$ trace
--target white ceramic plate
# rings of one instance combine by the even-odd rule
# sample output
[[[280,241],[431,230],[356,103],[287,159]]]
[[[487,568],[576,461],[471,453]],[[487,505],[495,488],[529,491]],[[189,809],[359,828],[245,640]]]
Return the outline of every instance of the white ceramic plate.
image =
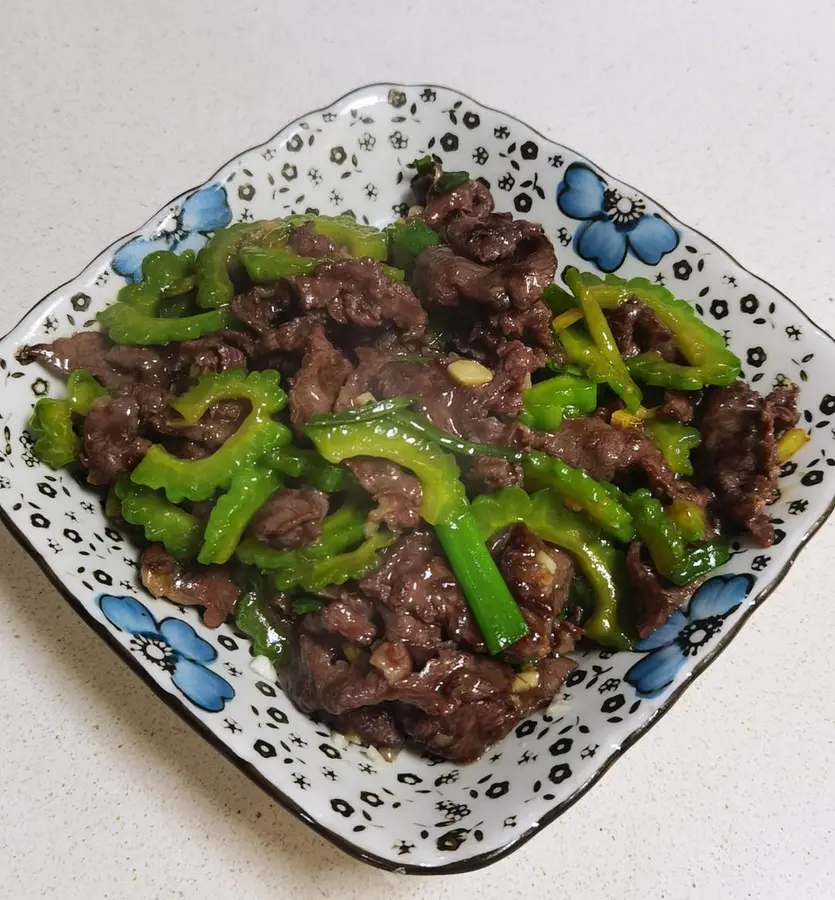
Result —
[[[264,144],[241,153],[202,185],[170,202],[139,231],[105,249],[83,272],[40,301],[0,344],[2,441],[0,445],[0,503],[3,519],[77,611],[163,699],[281,804],[349,853],[382,867],[410,872],[451,872],[477,868],[513,850],[566,809],[676,700],[773,589],[832,507],[835,490],[834,392],[829,371],[834,342],[785,296],[750,273],[710,240],[679,222],[648,197],[612,178],[574,151],[547,140],[525,124],[445,87],[379,84],[363,87],[293,122]],[[765,393],[784,379],[800,383],[803,422],[813,439],[782,471],[781,496],[771,510],[779,542],[767,551],[738,543],[724,573],[710,582],[636,653],[581,653],[557,711],[523,721],[509,737],[479,762],[463,767],[408,751],[386,766],[356,746],[336,746],[329,733],[299,713],[277,688],[249,670],[249,644],[227,627],[207,630],[194,612],[148,596],[137,580],[137,551],[103,516],[100,498],[64,472],[53,473],[34,459],[25,425],[38,396],[61,393],[61,385],[34,366],[22,368],[15,359],[16,347],[87,329],[150,249],[200,247],[211,230],[228,223],[314,210],[329,214],[351,212],[364,221],[383,226],[408,205],[406,163],[430,151],[450,169],[467,169],[490,184],[499,207],[542,223],[556,245],[560,264],[649,277],[694,303],[743,360],[744,376]]]

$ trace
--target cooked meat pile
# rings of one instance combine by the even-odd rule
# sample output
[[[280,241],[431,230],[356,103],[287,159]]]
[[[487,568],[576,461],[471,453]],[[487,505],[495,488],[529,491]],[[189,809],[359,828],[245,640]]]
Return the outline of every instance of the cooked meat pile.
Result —
[[[712,533],[747,531],[763,547],[775,539],[765,506],[777,496],[777,437],[798,422],[793,387],[762,397],[743,382],[697,392],[657,391],[656,419],[696,424],[702,437],[692,481],[676,476],[659,448],[641,428],[614,427],[610,417],[624,405],[601,387],[599,408],[545,433],[520,422],[524,391],[550,367],[566,363],[550,324],[554,315],[542,295],[558,274],[554,246],[540,225],[496,211],[487,187],[471,179],[441,194],[423,177],[413,185],[420,207],[414,216],[444,240],[419,252],[402,282],[392,279],[380,261],[350,257],[344,246],[304,225],[295,231],[287,246],[301,256],[327,260],[310,273],[258,285],[236,275],[233,326],[187,342],[142,347],[113,344],[102,332],[87,332],[22,349],[20,360],[39,362],[58,374],[87,369],[109,393],[95,400],[79,426],[80,462],[92,485],[113,485],[133,470],[154,442],[186,460],[208,458],[234,434],[251,410],[248,400],[219,401],[195,424],[184,425],[170,401],[191,387],[200,373],[277,368],[290,397],[285,415],[301,448],[306,446],[302,428],[312,416],[406,395],[417,398],[415,408],[436,427],[467,441],[542,452],[625,489],[645,486],[666,505],[682,499],[707,512]],[[525,716],[550,702],[575,664],[568,655],[582,636],[586,612],[568,597],[576,574],[573,556],[538,537],[524,525],[514,525],[491,537],[490,549],[530,631],[500,657],[488,656],[481,632],[436,539],[419,516],[424,493],[418,477],[390,461],[359,455],[345,464],[356,490],[369,498],[368,534],[381,527],[397,533],[379,568],[357,579],[319,589],[320,608],[294,615],[292,596],[278,592],[269,600],[291,632],[285,689],[301,710],[378,747],[397,748],[411,740],[455,761],[474,760]],[[233,612],[238,594],[233,567],[176,561],[161,544],[151,544],[142,555],[142,581],[153,595],[203,607],[205,624],[218,626]],[[247,534],[275,552],[314,546],[338,499],[302,481],[287,480],[252,517]],[[657,573],[642,543],[636,538],[627,549],[626,568],[635,592],[638,634],[647,635],[691,596],[698,582],[677,586]],[[624,360],[652,351],[668,362],[680,360],[674,336],[646,304],[633,297],[605,314]],[[459,461],[470,495],[523,484],[523,469],[514,461],[483,455]],[[473,359],[491,371],[489,382],[469,384],[450,376],[447,365],[458,358]],[[203,523],[213,507],[210,501],[183,505]]]

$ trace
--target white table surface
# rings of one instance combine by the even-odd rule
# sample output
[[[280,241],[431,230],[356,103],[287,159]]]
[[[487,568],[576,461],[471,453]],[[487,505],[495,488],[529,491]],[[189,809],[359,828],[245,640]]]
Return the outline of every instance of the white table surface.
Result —
[[[99,250],[240,150],[264,139],[286,121],[363,83],[382,79],[447,83],[514,114],[650,194],[794,298],[823,326],[835,331],[835,66],[832,55],[835,9],[831,2],[629,2],[376,2],[79,1],[4,4],[0,50],[0,333],[43,294],[81,269]],[[509,859],[471,875],[415,879],[383,874],[350,860],[279,808],[168,710],[74,614],[11,537],[0,529],[0,891],[2,897],[159,898],[185,897],[314,898],[560,897],[564,898],[835,897],[835,674],[832,660],[834,522],[823,529],[783,583],[733,644],[675,707],[580,803]]]

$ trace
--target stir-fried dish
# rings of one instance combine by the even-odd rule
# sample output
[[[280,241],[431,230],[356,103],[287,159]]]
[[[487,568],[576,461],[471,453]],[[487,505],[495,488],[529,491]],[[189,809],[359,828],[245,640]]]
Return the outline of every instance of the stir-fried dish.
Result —
[[[808,437],[797,425],[794,385],[761,396],[740,379],[740,361],[686,303],[658,284],[559,268],[554,247],[540,225],[497,212],[487,186],[426,157],[412,163],[414,203],[407,216],[382,231],[344,217],[309,214],[234,225],[216,232],[199,253],[152,252],[143,262],[141,280],[127,285],[98,317],[101,329],[21,349],[19,356],[68,377],[66,398],[38,400],[31,426],[37,456],[50,467],[75,466],[90,485],[106,486],[105,513],[137,530],[143,584],[155,596],[199,607],[209,628],[226,622],[252,639],[255,668],[275,674],[299,709],[389,757],[410,740],[452,760],[472,761],[523,718],[552,701],[575,664],[569,655],[579,640],[625,650],[660,626],[729,555],[728,535],[746,532],[763,547],[775,539],[765,506],[776,496],[779,467]]]

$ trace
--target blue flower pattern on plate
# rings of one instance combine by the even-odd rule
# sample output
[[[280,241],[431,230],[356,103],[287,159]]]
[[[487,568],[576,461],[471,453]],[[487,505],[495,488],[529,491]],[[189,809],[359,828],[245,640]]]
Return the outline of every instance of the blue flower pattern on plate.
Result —
[[[666,622],[638,644],[637,651],[651,651],[628,670],[624,679],[634,686],[641,696],[654,696],[660,694],[674,679],[688,657],[695,656],[721,632],[725,620],[737,609],[753,587],[754,577],[749,575],[725,575],[712,578],[700,587],[692,597],[686,610],[677,610]]]
[[[231,223],[232,217],[224,185],[212,183],[188,196],[174,216],[173,221],[151,237],[137,237],[125,244],[114,254],[112,265],[115,272],[133,282],[141,280],[141,264],[145,256],[159,250],[183,251],[187,249],[198,250],[206,241],[207,234]]]
[[[559,209],[565,216],[584,221],[575,231],[574,242],[576,251],[582,258],[595,264],[603,272],[614,272],[622,265],[628,250],[642,262],[648,265],[657,265],[663,256],[675,249],[679,241],[679,233],[659,215],[647,213],[644,201],[639,196],[628,196],[616,189],[609,188],[606,182],[586,164],[571,163],[557,189],[556,198]]]
[[[222,710],[226,702],[235,696],[235,691],[227,681],[208,668],[206,664],[216,659],[218,653],[213,646],[198,636],[192,627],[184,621],[169,617],[157,623],[147,608],[133,597],[103,594],[99,598],[99,605],[106,618],[118,629],[131,635],[130,648],[145,661],[158,666],[171,674],[172,682],[187,699],[203,710],[214,712]]]

